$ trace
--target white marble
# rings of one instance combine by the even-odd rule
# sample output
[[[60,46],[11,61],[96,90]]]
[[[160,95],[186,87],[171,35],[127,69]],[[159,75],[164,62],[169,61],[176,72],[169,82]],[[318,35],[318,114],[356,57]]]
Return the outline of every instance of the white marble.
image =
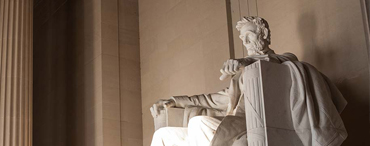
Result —
[[[160,131],[168,131],[161,134],[156,133],[152,145],[165,145],[161,143],[155,143],[160,139],[165,140],[169,133],[183,132],[182,136],[186,135],[177,145],[210,145],[215,146],[231,145],[238,146],[247,145],[251,146],[280,145],[339,145],[347,138],[347,133],[339,114],[344,108],[347,103],[334,84],[313,67],[306,63],[299,62],[296,56],[290,53],[279,55],[269,48],[270,41],[270,32],[267,21],[259,17],[246,17],[237,23],[236,29],[241,32],[239,37],[248,52],[248,56],[244,58],[226,60],[221,70],[221,80],[231,77],[229,87],[216,93],[187,96],[175,96],[165,100],[161,100],[154,104],[150,109],[155,121],[156,129],[162,127]],[[190,118],[198,115],[209,116],[216,118],[200,118],[212,120],[195,124]],[[179,129],[167,127],[172,119],[181,119],[183,125]],[[180,108],[184,109],[182,114],[170,115],[170,109]],[[207,136],[203,139],[190,131],[204,131]],[[193,125],[184,130],[189,121]],[[193,129],[195,127],[200,129]]]

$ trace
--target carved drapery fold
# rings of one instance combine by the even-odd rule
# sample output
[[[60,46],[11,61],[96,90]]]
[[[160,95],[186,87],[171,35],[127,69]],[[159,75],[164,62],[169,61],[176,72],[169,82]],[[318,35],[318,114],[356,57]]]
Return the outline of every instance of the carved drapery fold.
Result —
[[[245,98],[246,116],[250,118],[246,118],[247,128],[248,145],[253,146],[264,146],[265,144],[265,121],[265,116],[263,110],[263,105],[261,97],[261,90],[262,86],[261,85],[260,66],[260,62],[256,62],[256,63],[250,65],[245,68],[244,81],[245,90],[244,94]]]
[[[285,146],[291,145],[298,146],[303,145],[296,133],[293,124],[290,108],[290,94],[292,83],[290,75],[289,68],[285,65],[263,61],[258,61],[244,68],[243,83],[246,119],[247,131],[248,146],[284,145]]]
[[[32,32],[33,0],[0,0],[0,145],[5,146],[32,146],[32,53]]]

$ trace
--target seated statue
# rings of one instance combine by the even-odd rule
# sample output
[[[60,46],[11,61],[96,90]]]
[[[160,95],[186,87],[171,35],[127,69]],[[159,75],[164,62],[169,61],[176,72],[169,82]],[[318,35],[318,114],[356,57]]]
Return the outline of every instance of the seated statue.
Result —
[[[267,21],[259,17],[250,16],[244,18],[238,22],[236,27],[240,34],[239,36],[248,52],[248,56],[244,58],[227,60],[224,64],[221,70],[222,76],[219,78],[222,80],[228,76],[231,76],[230,86],[222,91],[215,93],[190,96],[175,96],[165,100],[160,100],[153,105],[150,109],[153,117],[157,117],[162,109],[174,107],[186,108],[184,116],[194,115],[194,111],[199,113],[199,109],[210,115],[215,116],[196,116],[191,118],[187,127],[164,127],[157,130],[154,134],[151,146],[220,146],[247,145],[247,143],[234,143],[241,137],[247,138],[246,125],[245,103],[243,93],[243,68],[257,61],[262,60],[285,65],[289,67],[292,83],[290,89],[290,100],[291,114],[294,130],[302,145],[307,146],[317,145],[334,146],[340,145],[347,138],[347,133],[340,115],[347,103],[340,92],[331,81],[312,66],[303,62],[299,62],[296,56],[290,53],[286,53],[281,55],[275,54],[273,50],[269,48],[270,42],[270,31]],[[252,138],[248,134],[248,138]]]

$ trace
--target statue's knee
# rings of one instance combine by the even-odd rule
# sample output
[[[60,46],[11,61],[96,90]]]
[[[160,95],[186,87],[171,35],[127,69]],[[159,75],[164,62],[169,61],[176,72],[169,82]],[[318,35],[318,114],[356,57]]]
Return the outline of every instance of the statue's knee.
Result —
[[[191,118],[188,125],[189,128],[194,127],[199,127],[203,122],[202,123],[203,119],[207,116],[196,116],[192,118]]]
[[[153,137],[161,137],[166,134],[168,130],[166,129],[169,127],[163,127],[155,131]]]

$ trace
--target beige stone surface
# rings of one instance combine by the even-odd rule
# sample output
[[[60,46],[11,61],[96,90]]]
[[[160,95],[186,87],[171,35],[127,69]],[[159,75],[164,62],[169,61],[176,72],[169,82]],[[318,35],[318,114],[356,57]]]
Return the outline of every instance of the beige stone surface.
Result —
[[[119,22],[118,29],[119,29],[118,33],[119,46],[118,50],[119,60],[119,80],[116,80],[119,82],[120,98],[120,114],[121,146],[143,146],[142,141],[143,137],[142,132],[141,101],[140,63],[139,33],[138,4],[138,0],[119,0],[118,3],[119,10],[118,17]]]
[[[2,146],[11,146],[15,145],[30,146],[33,144],[33,125],[32,127],[33,119],[33,37],[33,33],[32,29],[33,25],[33,0],[16,1],[18,0],[10,1],[1,0],[0,3],[0,53],[0,142]]]
[[[348,102],[347,107],[341,115],[349,135],[346,141],[344,141],[343,146],[350,145],[366,145],[370,144],[366,137],[370,136],[368,130],[370,126],[368,122],[369,116],[368,110],[369,108],[369,76],[368,59],[366,46],[364,29],[361,12],[360,1],[339,1],[331,0],[327,1],[311,0],[298,1],[292,0],[258,0],[258,14],[269,22],[272,33],[272,42],[271,47],[277,53],[291,52],[296,54],[300,60],[310,63],[327,76],[334,82]]]
[[[122,139],[122,145],[133,146],[139,146],[143,145],[142,140],[142,124],[139,122],[126,122],[122,121],[121,124],[121,133],[123,134]]]
[[[214,92],[227,86],[227,82],[218,81],[220,67],[225,59],[229,59],[225,1],[205,0],[106,0],[78,0],[74,1],[58,0],[49,1],[35,0],[34,10],[35,14],[35,53],[37,58],[37,73],[34,77],[41,82],[35,82],[35,101],[43,106],[35,108],[35,114],[39,116],[36,127],[42,135],[34,141],[39,145],[55,145],[56,141],[63,145],[103,145],[104,120],[114,120],[115,126],[121,129],[120,136],[111,138],[118,142],[119,137],[121,145],[149,145],[155,127],[148,108],[160,98],[167,98],[173,95],[206,93]],[[248,6],[250,14],[256,14],[267,19],[272,30],[272,47],[277,53],[290,52],[297,54],[299,58],[312,64],[334,81],[349,102],[348,106],[342,116],[347,127],[349,136],[343,145],[367,143],[366,138],[370,136],[364,130],[369,128],[368,113],[360,111],[368,111],[369,96],[368,71],[364,32],[362,22],[360,2],[330,0],[326,1],[262,0],[250,0],[249,4],[257,7]],[[132,127],[143,131],[143,135],[138,134],[134,137],[124,134],[122,122],[137,125]],[[140,43],[138,31],[140,27]],[[135,109],[134,113],[127,110]],[[351,113],[361,113],[355,116]],[[45,136],[50,138],[39,138]]]
[[[104,124],[105,126],[107,121],[110,126],[116,128],[104,128],[104,146],[113,146],[120,145],[124,146],[133,145],[134,141],[142,140],[141,115],[140,84],[140,69],[138,27],[138,6],[137,1],[127,0],[111,0],[107,1],[102,1],[102,30],[103,76],[103,119]],[[135,134],[135,138],[131,136]]]
[[[114,120],[110,119],[103,119],[103,141],[104,141],[103,145],[106,146],[117,146],[121,145],[121,135],[120,137],[121,129],[120,121],[115,119]]]
[[[202,1],[194,0],[161,0],[157,1],[145,0],[139,0],[140,41],[141,79],[142,108],[143,130],[143,145],[150,145],[151,139],[154,132],[154,124],[149,109],[159,98],[166,99],[173,95],[181,95],[185,94],[190,95],[195,94],[215,92],[224,88],[227,86],[227,82],[222,82],[218,80],[219,75],[219,70],[222,65],[223,61],[229,58],[229,49],[227,33],[227,27],[225,1],[206,0]]]
[[[54,145],[59,146],[111,146],[129,146],[142,145],[141,126],[140,72],[138,18],[138,4],[136,0],[77,0],[73,1],[61,0],[35,0],[35,29],[36,67],[35,100],[38,105],[35,113],[37,117],[35,145],[44,146]],[[122,132],[124,127],[121,122],[137,125],[130,127],[132,131],[139,131],[134,138]]]

